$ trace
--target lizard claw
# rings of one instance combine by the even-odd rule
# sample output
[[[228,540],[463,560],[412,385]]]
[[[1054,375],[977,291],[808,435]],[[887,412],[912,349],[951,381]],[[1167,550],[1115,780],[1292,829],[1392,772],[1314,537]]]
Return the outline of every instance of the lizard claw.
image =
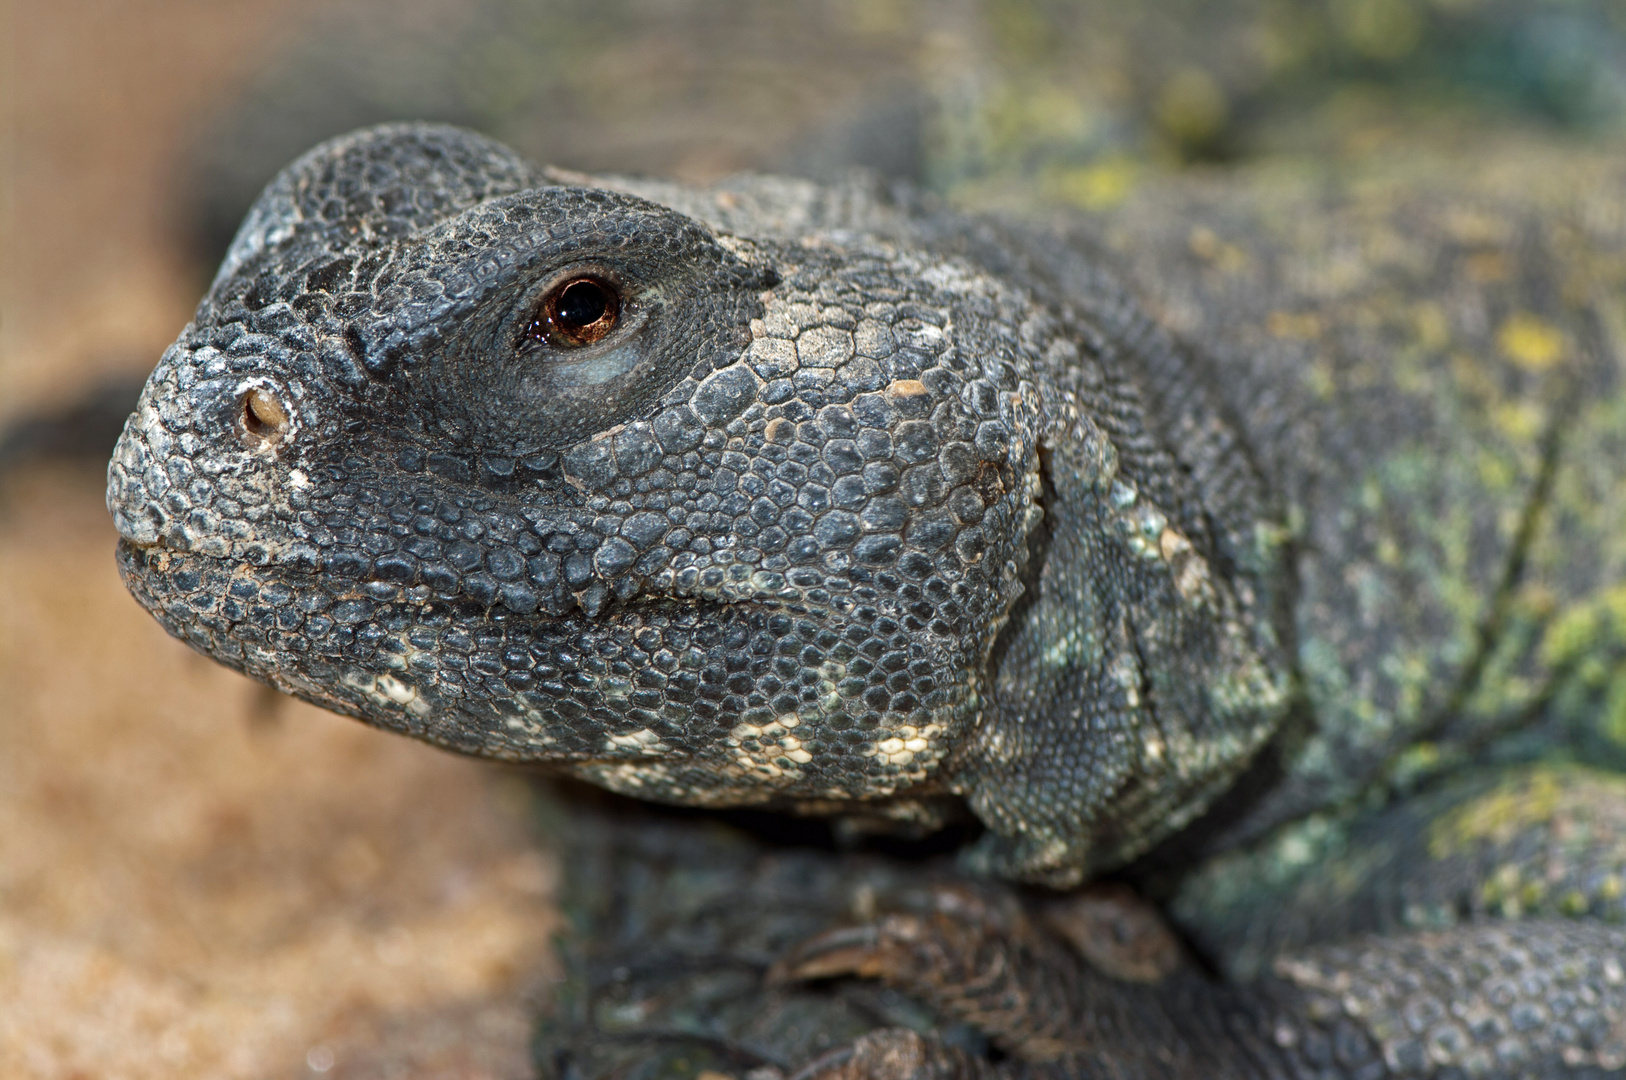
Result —
[[[820,934],[797,945],[771,967],[765,977],[766,986],[777,987],[796,982],[843,976],[886,978],[893,974],[885,960],[884,934],[876,923],[840,928]]]

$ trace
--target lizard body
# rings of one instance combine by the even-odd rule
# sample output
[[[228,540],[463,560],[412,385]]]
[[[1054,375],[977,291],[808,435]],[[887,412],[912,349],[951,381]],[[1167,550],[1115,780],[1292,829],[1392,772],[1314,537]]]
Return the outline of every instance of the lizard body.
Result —
[[[448,128],[390,126],[327,143],[285,170],[251,211],[194,322],[158,366],[109,468],[125,581],[167,628],[210,655],[302,698],[466,752],[552,765],[627,794],[701,806],[754,805],[932,828],[966,805],[988,829],[964,859],[982,872],[1066,887],[1144,855],[1188,933],[1235,973],[1345,932],[1392,929],[1380,915],[1315,919],[1317,904],[1360,896],[1363,881],[1323,881],[1328,844],[1395,864],[1389,818],[1360,815],[1361,798],[1493,751],[1512,761],[1531,727],[1612,754],[1601,712],[1619,679],[1621,633],[1610,605],[1623,577],[1615,301],[1620,249],[1609,221],[1419,199],[1398,203],[1291,182],[1261,202],[1199,190],[1090,234],[965,217],[876,188],[751,178],[710,189],[539,173],[493,142]],[[1613,1068],[1620,1004],[1603,989],[1601,1036],[1547,1032],[1532,1061]],[[1468,929],[1411,952],[1469,968],[1521,947]],[[1588,922],[1581,931],[1531,924],[1536,949],[1618,950],[1619,932]],[[1602,914],[1614,865],[1606,855],[1573,890]],[[865,970],[920,991],[906,961],[882,950]],[[1462,843],[1536,844],[1548,820]],[[1319,959],[1276,972],[1302,992],[1330,969]],[[1115,260],[1145,286],[1156,318],[1104,267]],[[1458,893],[1442,889],[1427,910],[1455,927]],[[1042,1051],[1005,1032],[1018,1057],[1063,1059],[1078,1048]],[[1368,1023],[1391,1073],[1411,1060]],[[1470,1045],[1432,1060],[1477,1063]]]

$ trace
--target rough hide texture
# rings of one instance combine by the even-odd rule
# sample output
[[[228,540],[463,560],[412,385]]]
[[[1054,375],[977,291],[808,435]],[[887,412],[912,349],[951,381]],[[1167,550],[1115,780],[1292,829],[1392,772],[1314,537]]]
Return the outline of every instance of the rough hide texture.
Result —
[[[1614,776],[1534,763],[1578,754],[1607,769],[1621,763],[1623,530],[1619,176],[1592,165],[1591,200],[1558,204],[1524,179],[1447,200],[1290,174],[1234,189],[1193,184],[1133,203],[1089,229],[965,218],[901,190],[748,177],[709,189],[538,172],[490,140],[451,128],[391,125],[326,143],[286,169],[251,211],[195,320],[161,361],[116,451],[108,479],[125,581],[166,627],[212,657],[307,700],[468,753],[540,764],[645,799],[835,815],[856,828],[924,832],[969,812],[985,829],[961,868],[1064,888],[1115,868],[1143,888],[1229,981],[1214,982],[1179,953],[1135,976],[1041,899],[930,868],[875,868],[831,852],[807,855],[803,912],[752,953],[758,982],[877,976],[924,1004],[918,1028],[872,1012],[816,1071],[875,1076],[1037,1071],[1053,1075],[1581,1075],[1626,1063],[1617,908],[1622,868],[1610,838],[1622,801]],[[776,1026],[778,998],[699,1004],[684,1023],[755,1042],[761,1065],[789,1069],[819,1046]],[[718,857],[727,918],[776,905],[735,898],[787,889],[744,848]],[[586,949],[615,957],[710,930],[704,905],[641,938],[589,920]],[[1474,809],[1496,785],[1543,782],[1563,794],[1487,819]],[[601,846],[638,848],[650,826],[622,822]],[[1163,927],[1128,900],[1113,925]],[[606,854],[611,892],[642,873]]]
[[[469,753],[555,764],[617,790],[672,802],[866,812],[931,822],[947,796],[963,795],[1003,839],[989,859],[1014,873],[1076,880],[1082,870],[1132,855],[1189,818],[1249,758],[1283,711],[1288,671],[1267,601],[1275,563],[1258,485],[1217,411],[1197,395],[1173,403],[1129,375],[1137,367],[1178,385],[1187,358],[1121,299],[1099,291],[1088,310],[1060,306],[1056,283],[998,274],[1021,250],[992,234],[959,251],[960,223],[931,217],[918,225],[867,193],[767,181],[733,194],[717,230],[628,194],[549,184],[493,144],[451,129],[383,128],[321,147],[282,174],[250,214],[198,319],[161,364],[116,455],[109,487],[128,580],[161,619],[204,651],[294,694]],[[619,295],[616,327],[580,346],[536,329],[549,292],[589,275]],[[1045,271],[1086,275],[1089,267],[1057,249]],[[1190,440],[1158,436],[1169,421],[1191,426]],[[280,420],[255,419],[259,393]]]

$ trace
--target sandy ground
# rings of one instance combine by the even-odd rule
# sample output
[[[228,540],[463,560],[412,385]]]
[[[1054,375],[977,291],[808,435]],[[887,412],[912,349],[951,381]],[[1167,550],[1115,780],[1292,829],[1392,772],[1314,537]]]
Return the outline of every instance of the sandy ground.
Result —
[[[40,468],[13,478],[0,495],[0,1075],[7,1078],[278,1077],[525,1077],[527,1016],[547,986],[553,865],[527,828],[522,781],[280,698],[190,653],[134,606],[118,583],[98,472]],[[316,6],[311,0],[14,3],[4,12],[0,74],[6,89],[0,239],[0,421],[73,395],[100,374],[147,368],[188,317],[202,282],[172,238],[171,162],[215,106]]]

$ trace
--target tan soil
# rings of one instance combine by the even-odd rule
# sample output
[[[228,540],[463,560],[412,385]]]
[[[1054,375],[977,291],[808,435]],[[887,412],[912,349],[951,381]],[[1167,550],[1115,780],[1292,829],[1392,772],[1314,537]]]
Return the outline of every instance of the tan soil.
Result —
[[[274,696],[170,640],[123,592],[111,559],[113,540],[96,472],[36,469],[0,489],[0,1075],[8,1078],[371,1077],[525,1077],[527,1017],[548,979],[553,867],[526,828],[521,780]],[[204,117],[318,6],[313,0],[66,1],[5,8],[0,73],[6,93],[0,178],[0,421],[73,394],[99,373],[149,367],[187,318],[202,286],[171,239],[170,164]]]

